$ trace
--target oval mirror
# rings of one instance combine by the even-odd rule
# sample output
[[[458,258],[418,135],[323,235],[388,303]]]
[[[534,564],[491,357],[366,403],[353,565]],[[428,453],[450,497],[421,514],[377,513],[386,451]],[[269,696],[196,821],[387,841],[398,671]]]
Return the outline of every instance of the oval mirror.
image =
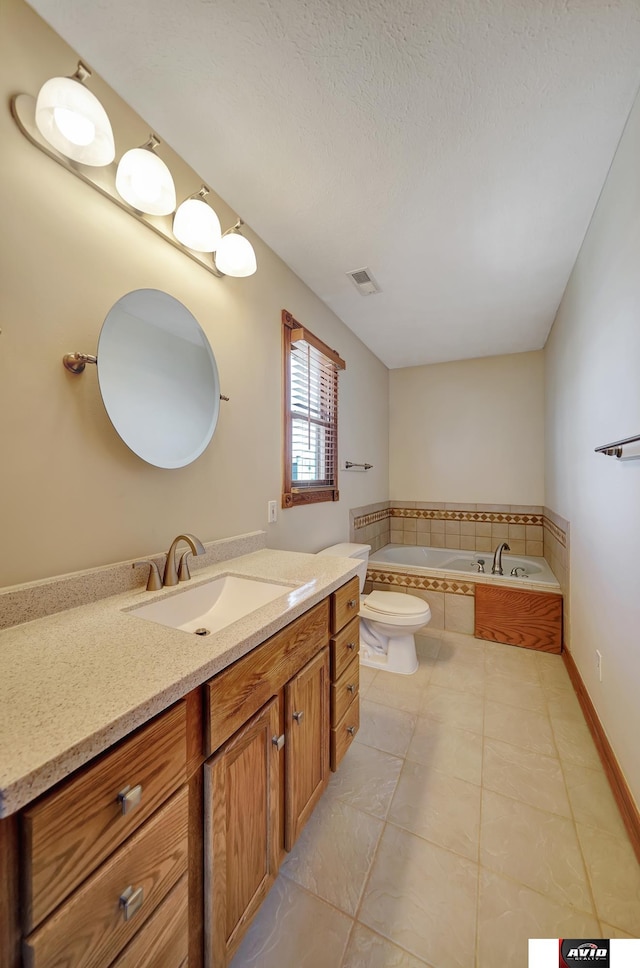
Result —
[[[98,377],[101,395],[108,415],[116,431],[129,448],[150,464],[164,468],[182,467],[192,462],[205,450],[214,432],[219,414],[220,396],[219,378],[214,356],[206,336],[195,318],[181,302],[164,292],[153,289],[142,289],[128,293],[116,302],[105,319],[98,342]]]

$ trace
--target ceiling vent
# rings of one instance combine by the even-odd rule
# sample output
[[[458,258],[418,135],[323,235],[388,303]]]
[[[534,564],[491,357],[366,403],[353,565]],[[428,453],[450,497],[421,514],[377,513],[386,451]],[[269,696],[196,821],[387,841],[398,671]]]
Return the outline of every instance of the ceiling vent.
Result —
[[[381,292],[380,288],[367,268],[361,268],[347,273],[362,296],[366,296]]]

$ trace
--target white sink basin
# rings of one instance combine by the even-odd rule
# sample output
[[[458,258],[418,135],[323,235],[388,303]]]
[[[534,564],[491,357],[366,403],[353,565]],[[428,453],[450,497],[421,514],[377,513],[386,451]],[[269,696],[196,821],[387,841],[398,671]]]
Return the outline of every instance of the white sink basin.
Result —
[[[218,631],[281,596],[296,591],[293,586],[273,583],[234,575],[224,575],[193,587],[184,588],[162,600],[128,610],[130,614],[168,627],[204,635]]]

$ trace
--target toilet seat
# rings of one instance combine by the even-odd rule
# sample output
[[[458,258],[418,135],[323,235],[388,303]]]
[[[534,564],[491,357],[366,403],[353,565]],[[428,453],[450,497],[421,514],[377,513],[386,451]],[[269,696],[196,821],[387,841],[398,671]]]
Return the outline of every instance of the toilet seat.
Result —
[[[360,617],[371,621],[399,627],[426,624],[430,616],[430,609],[428,603],[412,595],[394,592],[375,591],[361,599]]]

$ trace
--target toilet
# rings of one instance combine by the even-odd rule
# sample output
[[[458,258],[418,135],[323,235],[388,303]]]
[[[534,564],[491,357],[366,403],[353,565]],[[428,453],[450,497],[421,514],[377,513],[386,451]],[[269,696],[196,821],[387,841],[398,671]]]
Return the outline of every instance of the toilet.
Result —
[[[360,582],[360,663],[371,668],[407,675],[415,673],[418,666],[414,634],[430,621],[431,615],[428,603],[413,595],[398,592],[374,591],[366,596],[362,596],[367,570],[368,558],[371,548],[368,544],[340,543],[319,551],[320,555],[360,559],[358,574]]]

